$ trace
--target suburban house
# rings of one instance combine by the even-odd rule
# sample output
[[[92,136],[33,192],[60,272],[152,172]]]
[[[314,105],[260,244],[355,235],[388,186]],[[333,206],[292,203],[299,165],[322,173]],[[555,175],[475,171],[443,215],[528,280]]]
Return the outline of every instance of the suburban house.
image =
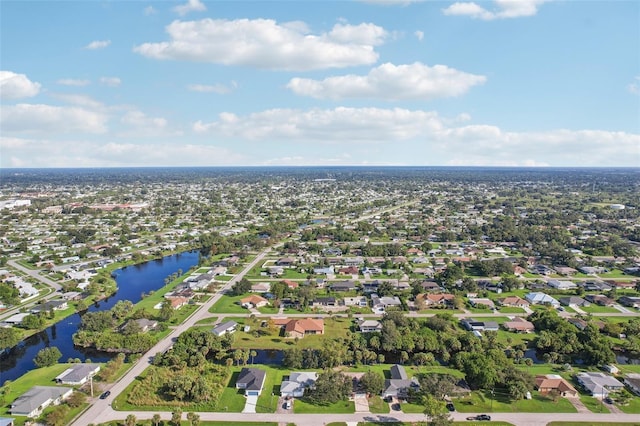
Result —
[[[442,291],[442,290],[441,286],[437,283],[433,281],[424,281],[419,284],[419,285],[425,293],[426,292],[430,292],[434,293]]]
[[[581,318],[576,317],[572,317],[567,319],[567,323],[568,322],[572,324],[577,328],[580,330],[584,330],[588,325],[587,321]]]
[[[540,393],[541,395],[545,395],[555,390],[561,397],[576,397],[578,394],[577,390],[567,381],[559,375],[547,374],[549,375],[540,375],[536,376],[536,388]]]
[[[242,307],[250,309],[251,308],[255,308],[262,307],[268,305],[268,300],[261,296],[254,294],[239,300]]]
[[[624,382],[631,391],[635,394],[640,396],[640,374],[636,373],[630,373],[629,375],[628,373],[624,379]]]
[[[271,288],[271,284],[268,282],[259,282],[261,283],[252,284],[250,290],[251,293],[265,293],[269,292]]]
[[[328,267],[318,267],[314,268],[313,274],[316,275],[333,275],[334,273],[334,269],[333,265]]]
[[[619,303],[627,307],[640,308],[640,297],[635,297],[623,296],[618,299]]]
[[[280,391],[281,396],[286,397],[302,397],[306,389],[313,388],[317,379],[317,372],[292,372],[286,379],[281,382]]]
[[[459,321],[468,331],[498,331],[499,327],[498,323],[494,321],[478,321],[471,318],[464,318]]]
[[[333,291],[340,292],[355,291],[356,289],[356,285],[354,282],[350,281],[344,281],[340,282],[336,282],[331,285],[331,290]]]
[[[52,310],[63,310],[68,308],[68,302],[65,300],[51,300],[53,301],[48,301],[41,304],[34,305],[30,310],[31,313],[35,313],[48,312]]]
[[[406,399],[408,395],[409,389],[419,389],[419,384],[416,378],[409,379],[407,375],[406,371],[402,365],[397,364],[390,367],[390,379],[386,379],[382,396],[383,398],[393,397],[401,399]]]
[[[607,397],[610,392],[624,388],[624,385],[612,376],[606,374],[601,372],[583,372],[576,375],[576,379],[585,390],[586,391],[593,396],[600,399]]]
[[[212,329],[212,333],[216,335],[217,336],[222,336],[226,334],[231,334],[235,332],[237,327],[238,323],[234,321],[226,321],[226,322],[219,324]]]
[[[388,296],[380,297],[376,294],[371,294],[372,303],[372,307],[375,311],[379,311],[379,312],[383,311],[388,307],[400,307],[402,304],[400,300],[397,296],[389,297]]]
[[[375,332],[381,332],[382,328],[382,324],[379,321],[375,320],[362,320],[358,322],[358,325],[360,332],[366,333]]]
[[[559,306],[561,304],[556,299],[550,296],[545,293],[539,292],[531,292],[526,295],[525,298],[530,304],[537,304],[542,305],[549,304],[555,307]]]
[[[277,260],[275,264],[276,264],[276,266],[284,267],[288,267],[289,268],[294,266],[296,262],[296,259],[292,257],[285,257]]]
[[[359,296],[355,297],[345,297],[343,300],[344,305],[347,306],[367,307],[368,306],[368,302],[366,297],[364,296]]]
[[[310,318],[302,319],[274,318],[274,324],[283,328],[285,337],[294,338],[303,338],[307,335],[320,334],[324,334],[324,319],[314,319]]]
[[[79,386],[84,384],[92,377],[99,372],[101,368],[99,364],[76,364],[67,369],[55,378],[56,383],[61,384]]]
[[[444,293],[433,294],[432,292],[427,294],[418,294],[416,297],[416,301],[419,303],[424,303],[427,307],[432,306],[443,306],[452,307],[454,298],[456,297],[452,294]]]
[[[589,302],[582,298],[578,296],[565,296],[567,297],[562,297],[558,299],[561,305],[566,306],[587,307],[591,305]]]
[[[338,305],[337,301],[335,297],[317,297],[312,303],[312,307],[319,307],[336,306]]]
[[[534,332],[535,328],[534,324],[521,317],[515,317],[510,321],[508,321],[502,324],[502,325],[507,331],[523,333],[527,333]]]
[[[599,294],[597,295],[590,294],[585,296],[585,300],[589,302],[594,303],[601,306],[611,306],[615,304],[615,300],[612,299],[604,295]]]
[[[15,400],[12,404],[9,412],[13,415],[27,416],[32,418],[40,415],[45,409],[51,405],[58,405],[72,394],[74,388],[45,386],[34,386]]]
[[[263,388],[266,376],[266,372],[263,370],[255,368],[242,368],[236,381],[236,389],[243,389],[246,396],[259,396]]]
[[[555,289],[560,290],[569,290],[577,288],[577,284],[571,281],[561,280],[549,280],[547,283],[548,286]]]
[[[495,307],[494,303],[492,300],[485,298],[469,298],[469,301],[473,307],[480,307],[484,306],[490,309],[494,309]]]
[[[498,299],[498,303],[502,306],[517,307],[524,308],[529,307],[530,303],[526,300],[523,299],[518,296],[509,296],[502,298]]]

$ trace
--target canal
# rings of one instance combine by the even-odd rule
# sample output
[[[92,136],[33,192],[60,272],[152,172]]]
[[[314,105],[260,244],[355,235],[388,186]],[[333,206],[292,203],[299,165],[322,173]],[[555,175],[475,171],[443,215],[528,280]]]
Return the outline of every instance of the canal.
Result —
[[[59,362],[65,362],[70,358],[83,360],[90,359],[95,362],[105,362],[117,355],[84,348],[78,348],[73,345],[72,336],[78,329],[81,319],[81,315],[76,313],[32,336],[0,356],[0,385],[7,380],[15,380],[27,372],[35,368],[33,361],[38,351],[46,347],[56,347],[61,351],[62,355]],[[113,272],[118,288],[117,292],[109,298],[100,301],[89,307],[88,312],[108,310],[121,300],[128,300],[134,303],[139,301],[143,293],[149,293],[163,286],[166,277],[181,270],[185,272],[198,263],[199,254],[196,250],[172,255],[140,264],[126,267]]]

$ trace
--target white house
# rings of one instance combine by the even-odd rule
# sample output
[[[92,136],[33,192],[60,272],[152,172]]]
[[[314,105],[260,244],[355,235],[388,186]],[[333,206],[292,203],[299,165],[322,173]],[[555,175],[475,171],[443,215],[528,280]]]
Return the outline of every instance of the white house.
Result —
[[[538,304],[540,305],[549,304],[555,307],[561,306],[560,305],[559,301],[545,293],[539,292],[531,292],[526,295],[525,298],[530,304]]]
[[[317,379],[317,372],[292,372],[287,380],[283,380],[280,387],[281,396],[286,397],[303,397],[305,389],[313,388]]]
[[[100,364],[77,364],[64,371],[54,379],[56,382],[62,384],[79,386],[87,382],[92,377],[100,371]]]
[[[39,416],[49,405],[58,405],[72,394],[73,388],[45,386],[34,386],[15,400],[12,404],[9,411],[13,415],[27,416],[32,418]]]

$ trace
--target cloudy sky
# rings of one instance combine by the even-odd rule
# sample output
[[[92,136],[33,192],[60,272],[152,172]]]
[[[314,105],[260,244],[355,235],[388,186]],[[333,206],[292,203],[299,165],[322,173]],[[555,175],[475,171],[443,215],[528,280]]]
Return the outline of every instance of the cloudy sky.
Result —
[[[0,18],[0,167],[222,166],[227,165],[436,165],[503,166],[640,166],[640,1],[555,1],[549,0],[435,1],[431,0],[289,1],[20,1],[2,0]]]

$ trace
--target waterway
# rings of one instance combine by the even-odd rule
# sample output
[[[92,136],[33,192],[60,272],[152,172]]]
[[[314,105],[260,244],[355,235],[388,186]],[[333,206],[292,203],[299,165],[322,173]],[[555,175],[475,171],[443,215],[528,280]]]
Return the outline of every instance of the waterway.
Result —
[[[65,362],[70,358],[78,358],[83,361],[90,359],[95,362],[105,362],[116,355],[91,349],[75,347],[72,340],[72,336],[78,329],[81,319],[81,315],[76,313],[30,337],[4,354],[0,356],[0,384],[8,380],[15,380],[27,372],[35,368],[33,361],[38,351],[46,347],[56,346],[62,353],[61,362]],[[166,277],[181,270],[185,272],[198,263],[198,251],[193,251],[168,256],[136,265],[130,266],[114,271],[114,275],[118,288],[117,292],[108,298],[100,301],[89,307],[88,312],[108,310],[121,300],[128,300],[136,304],[141,298],[143,293],[149,293],[163,286]]]

